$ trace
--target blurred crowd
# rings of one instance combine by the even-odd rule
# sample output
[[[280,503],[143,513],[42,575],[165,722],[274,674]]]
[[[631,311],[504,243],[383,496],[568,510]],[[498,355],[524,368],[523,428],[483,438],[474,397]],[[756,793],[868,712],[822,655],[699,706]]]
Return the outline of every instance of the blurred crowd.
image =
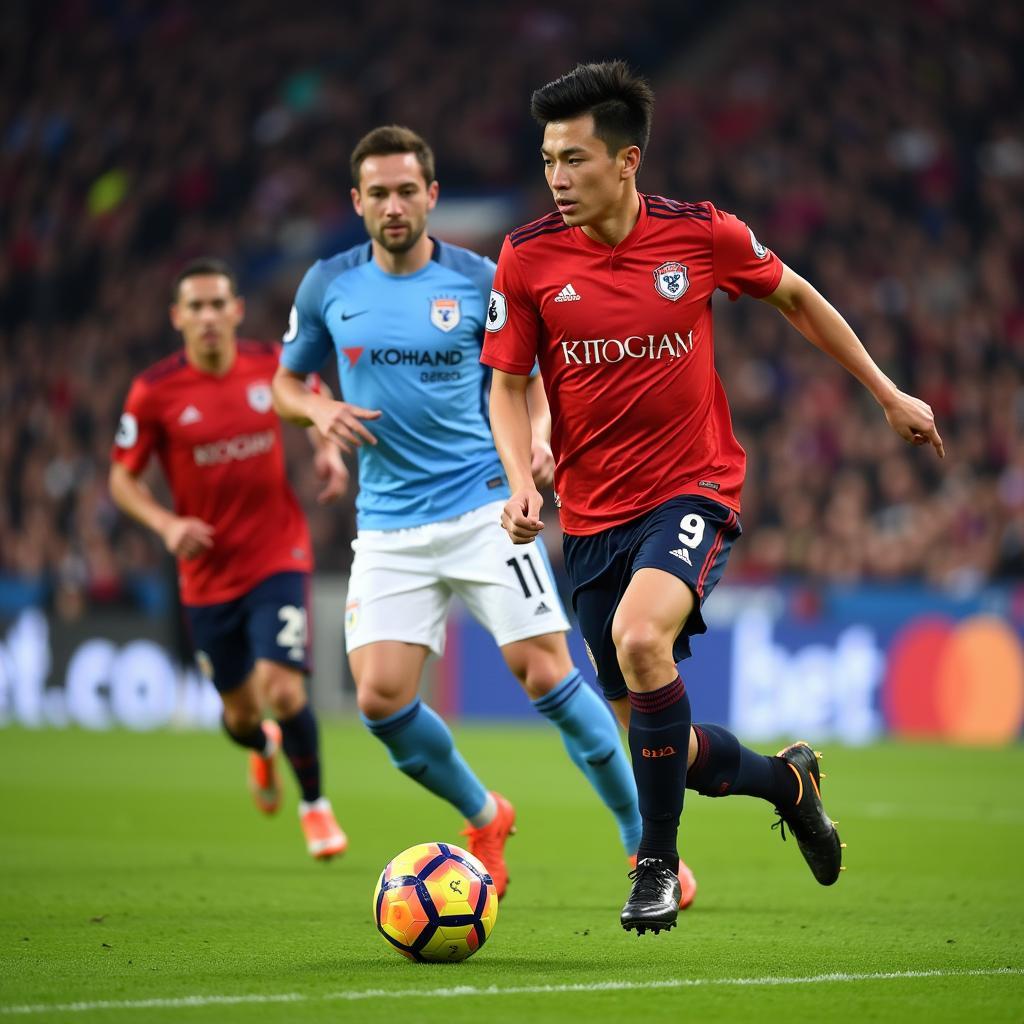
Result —
[[[918,579],[960,591],[1024,573],[1024,320],[1024,134],[1021,120],[1024,17],[1013,1],[917,0],[878,11],[849,0],[826,5],[635,1],[607,9],[585,2],[501,7],[456,0],[437,10],[396,0],[226,4],[15,0],[0,11],[0,475],[0,580],[43,589],[69,615],[89,602],[127,601],[164,560],[159,543],[116,513],[106,491],[109,446],[130,378],[179,343],[166,324],[169,280],[187,258],[209,252],[236,265],[250,303],[245,335],[278,337],[299,275],[313,257],[360,236],[348,199],[348,151],[361,133],[380,122],[407,122],[434,143],[442,185],[448,192],[511,194],[526,221],[549,209],[527,109],[530,91],[582,60],[623,56],[652,79],[658,95],[654,135],[640,179],[642,190],[713,202],[747,220],[760,238],[837,305],[893,380],[933,405],[948,453],[944,462],[895,438],[869,396],[762,303],[720,303],[716,329],[718,364],[749,459],[743,542],[736,547],[726,580],[797,578],[842,582]],[[315,487],[301,431],[288,431],[296,484],[309,510],[321,567],[346,569],[354,520],[351,505],[324,511],[310,502]]]
[[[879,7],[846,0],[833,4],[753,5],[728,36],[728,52],[717,72],[693,89],[685,80],[662,85],[653,163],[665,169],[670,194],[707,197],[747,219],[760,239],[809,280],[848,318],[872,355],[895,382],[932,405],[946,448],[946,460],[898,440],[871,397],[844,371],[804,342],[775,311],[748,301],[720,313],[717,325],[718,364],[749,459],[743,518],[748,536],[737,548],[729,579],[793,575],[843,583],[916,578],[956,591],[970,591],[993,579],[1024,579],[1024,290],[1024,63],[1024,8],[1015,3],[924,0]]]

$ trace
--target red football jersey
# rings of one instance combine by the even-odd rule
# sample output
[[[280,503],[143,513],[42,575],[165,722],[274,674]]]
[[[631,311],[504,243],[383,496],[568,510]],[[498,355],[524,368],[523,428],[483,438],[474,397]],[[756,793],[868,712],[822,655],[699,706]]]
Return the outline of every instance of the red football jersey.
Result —
[[[125,404],[111,458],[140,474],[154,453],[160,461],[172,492],[176,514],[200,518],[215,528],[212,549],[194,558],[178,560],[181,599],[187,605],[207,605],[235,599],[275,572],[312,570],[311,543],[305,518],[286,477],[280,421],[272,406],[271,383],[278,361],[279,345],[238,341],[236,361],[223,377],[199,371],[179,352],[164,359],[134,379]]]
[[[711,295],[719,287],[735,300],[743,293],[761,298],[776,290],[784,268],[779,258],[759,243],[745,223],[707,203],[685,203],[641,194],[639,219],[630,234],[614,248],[593,240],[556,212],[509,233],[504,242],[492,291],[482,362],[505,372],[527,375],[538,360],[551,410],[556,489],[563,529],[571,535],[589,535],[634,518],[679,494],[703,494],[739,511],[746,457],[733,432],[727,400],[714,365]]]

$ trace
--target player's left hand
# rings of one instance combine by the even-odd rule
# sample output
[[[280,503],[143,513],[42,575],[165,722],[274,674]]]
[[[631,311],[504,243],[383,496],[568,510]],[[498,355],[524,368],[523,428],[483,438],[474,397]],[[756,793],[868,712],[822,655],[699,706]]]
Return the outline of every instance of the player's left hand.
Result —
[[[365,443],[373,445],[377,445],[377,439],[364,424],[364,420],[378,420],[381,416],[381,411],[367,409],[342,401],[320,400],[318,395],[318,400],[309,413],[314,425],[324,439],[345,451],[353,451]]]
[[[554,467],[554,460],[552,451],[549,443],[542,439],[534,437],[532,441],[531,448],[531,471],[534,483],[538,490],[549,486],[553,483]]]
[[[888,424],[906,441],[915,446],[932,444],[940,458],[944,458],[944,446],[935,424],[933,411],[928,404],[913,396],[897,390],[895,396],[882,404]]]
[[[324,445],[314,453],[314,469],[317,476],[324,484],[317,496],[317,504],[324,505],[332,503],[346,493],[349,484],[350,476],[339,449],[331,445]]]
[[[531,543],[544,528],[544,524],[540,516],[540,511],[543,505],[543,498],[535,488],[525,488],[515,493],[506,503],[502,511],[500,522],[514,544],[522,544]]]

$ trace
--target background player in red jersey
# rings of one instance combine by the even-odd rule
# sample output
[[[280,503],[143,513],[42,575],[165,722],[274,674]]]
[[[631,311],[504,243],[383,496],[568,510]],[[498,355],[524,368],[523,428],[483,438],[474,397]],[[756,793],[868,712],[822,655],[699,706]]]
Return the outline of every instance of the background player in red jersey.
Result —
[[[822,806],[817,758],[806,743],[795,743],[771,758],[747,749],[719,725],[692,725],[688,696],[675,664],[689,655],[689,637],[706,631],[700,607],[720,577],[732,543],[741,533],[738,516],[746,456],[734,436],[726,397],[714,366],[710,299],[715,289],[761,298],[780,310],[805,337],[851,372],[875,396],[892,428],[909,443],[943,449],[930,407],[896,387],[878,368],[846,322],[811,285],[787,267],[740,221],[706,203],[684,203],[638,193],[635,181],[648,140],[654,99],[649,86],[620,62],[584,65],[533,93],[532,114],[545,129],[541,154],[558,211],[512,232],[505,240],[496,273],[482,360],[495,369],[490,405],[493,434],[513,491],[501,521],[516,543],[530,543],[541,529],[541,498],[530,476],[530,431],[524,386],[537,358],[551,407],[555,479],[574,605],[606,693],[627,730],[644,825],[638,867],[620,920],[625,929],[658,931],[674,926],[677,909],[677,834],[685,787],[709,796],[752,795],[773,803],[820,884],[833,884],[841,869],[841,842]]]
[[[272,407],[270,385],[278,360],[278,345],[238,340],[235,334],[245,311],[229,267],[217,260],[201,258],[182,270],[175,283],[170,317],[185,346],[135,378],[126,401],[112,454],[110,492],[121,509],[158,533],[178,563],[181,596],[200,668],[211,678],[223,701],[223,725],[231,740],[250,750],[249,784],[257,806],[268,815],[279,809],[280,793],[275,758],[282,745],[301,787],[300,818],[310,855],[322,859],[343,853],[348,843],[322,793],[317,723],[305,692],[304,675],[309,669],[308,593],[313,559],[306,521],[286,478],[280,422]],[[348,476],[336,447],[314,441],[316,470],[325,485],[318,499],[329,502],[344,492]],[[173,495],[174,511],[161,505],[139,477],[154,453],[160,462]],[[267,705],[276,720],[260,720]]]

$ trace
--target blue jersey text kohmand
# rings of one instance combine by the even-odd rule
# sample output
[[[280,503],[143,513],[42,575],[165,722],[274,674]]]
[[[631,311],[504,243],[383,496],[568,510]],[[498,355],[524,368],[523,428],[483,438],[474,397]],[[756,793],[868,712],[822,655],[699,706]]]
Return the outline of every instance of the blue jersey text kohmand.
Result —
[[[485,403],[490,372],[478,361],[495,263],[468,250],[434,240],[433,258],[418,272],[400,276],[387,273],[373,261],[370,242],[313,264],[299,285],[281,357],[282,366],[298,374],[318,371],[333,350],[336,356],[343,398],[354,405],[381,410],[381,417],[366,424],[379,443],[359,448],[360,488],[356,504],[359,529],[407,528],[456,516],[510,494],[489,428]]]

